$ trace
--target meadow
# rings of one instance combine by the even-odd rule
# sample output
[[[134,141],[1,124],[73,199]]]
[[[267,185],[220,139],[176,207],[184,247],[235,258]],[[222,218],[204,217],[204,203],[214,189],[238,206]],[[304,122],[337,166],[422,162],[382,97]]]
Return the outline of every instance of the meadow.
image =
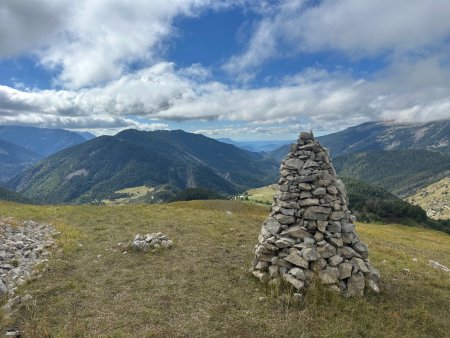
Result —
[[[15,315],[8,317],[0,312],[0,328],[19,327],[24,337],[301,337],[446,337],[450,331],[450,275],[428,266],[429,259],[450,267],[450,235],[436,231],[399,225],[370,224],[358,223],[357,232],[370,247],[370,259],[382,274],[381,294],[351,299],[344,298],[317,286],[310,290],[302,302],[295,301],[289,288],[285,285],[275,288],[262,285],[248,272],[253,258],[252,249],[257,240],[261,225],[269,210],[267,206],[237,201],[194,201],[155,205],[97,206],[37,206],[0,202],[0,216],[11,216],[19,221],[28,219],[51,223],[62,232],[47,267],[41,271],[42,277],[29,281],[19,289],[19,294],[32,294],[33,302],[20,307]],[[165,232],[174,242],[173,249],[142,252],[133,252],[129,246],[136,233]]]

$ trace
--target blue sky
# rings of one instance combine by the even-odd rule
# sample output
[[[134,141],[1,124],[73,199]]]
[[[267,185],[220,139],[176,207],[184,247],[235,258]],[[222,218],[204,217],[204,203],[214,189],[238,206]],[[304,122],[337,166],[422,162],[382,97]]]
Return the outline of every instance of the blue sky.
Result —
[[[0,124],[15,124],[85,130],[98,134],[112,134],[126,128],[153,129],[182,129],[215,137],[228,137],[236,139],[294,139],[300,130],[311,130],[320,135],[372,120],[408,123],[450,118],[450,20],[450,3],[446,1],[407,0],[366,2],[358,0],[274,0],[270,1],[240,0],[214,1],[206,0],[127,1],[123,0],[81,1],[25,0],[5,0],[0,5],[0,88]]]

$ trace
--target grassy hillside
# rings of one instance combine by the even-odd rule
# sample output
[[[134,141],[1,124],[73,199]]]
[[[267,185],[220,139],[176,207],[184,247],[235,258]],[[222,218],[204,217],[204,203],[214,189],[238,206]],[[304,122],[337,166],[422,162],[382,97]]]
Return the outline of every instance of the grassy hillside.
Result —
[[[408,149],[407,150],[375,151],[351,154],[337,157],[333,160],[334,167],[339,175],[345,177],[351,177],[366,182],[377,185],[397,195],[406,195],[413,192],[419,188],[430,184],[446,176],[450,173],[450,156],[442,153],[426,150]]]
[[[269,204],[271,205],[273,201],[273,197],[277,191],[279,185],[273,184],[272,185],[251,189],[247,191],[247,196],[249,200],[256,202],[265,204]]]
[[[413,195],[408,197],[407,200],[408,202],[413,204],[418,205],[427,211],[428,216],[435,219],[450,219],[450,177],[447,177],[439,181],[423,188],[419,190]]]
[[[84,203],[96,200],[110,199],[110,195],[120,190],[144,185],[156,188],[162,185],[169,185],[176,189],[200,187],[226,194],[232,194],[250,187],[265,185],[275,179],[277,166],[275,162],[262,159],[261,155],[236,148],[231,145],[222,143],[204,136],[180,131],[163,131],[145,132],[134,130],[126,130],[114,136],[102,136],[62,151],[40,162],[26,172],[13,179],[8,185],[28,197],[48,203]]]
[[[230,201],[197,201],[148,206],[24,206],[8,203],[0,203],[0,214],[17,218],[50,221],[63,232],[58,241],[63,250],[55,252],[41,278],[31,281],[19,289],[20,294],[30,293],[35,300],[19,310],[18,315],[6,320],[0,313],[1,328],[18,326],[25,337],[75,337],[86,336],[145,337],[350,337],[444,337],[450,330],[448,318],[450,280],[447,274],[433,269],[427,263],[431,259],[450,267],[450,236],[438,232],[395,225],[358,224],[357,230],[364,241],[370,245],[371,259],[382,275],[381,296],[370,296],[360,299],[345,299],[325,291],[313,290],[302,304],[295,303],[287,290],[270,289],[262,285],[247,272],[253,258],[252,249],[257,240],[261,224],[268,212],[266,207]],[[172,250],[143,253],[130,252],[126,246],[136,233],[156,232],[163,231],[175,242]]]

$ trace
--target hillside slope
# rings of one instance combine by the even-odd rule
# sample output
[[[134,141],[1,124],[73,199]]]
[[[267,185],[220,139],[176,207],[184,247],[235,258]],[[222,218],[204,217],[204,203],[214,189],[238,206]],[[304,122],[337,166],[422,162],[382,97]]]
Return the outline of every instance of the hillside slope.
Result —
[[[445,154],[433,151],[414,149],[405,149],[404,150],[378,151],[365,152],[345,155],[334,158],[333,163],[337,173],[341,176],[353,178],[377,185],[399,196],[406,195],[420,188],[436,181],[450,174],[450,155]]]
[[[424,209],[429,217],[436,219],[450,219],[450,176],[443,179],[430,185],[420,189],[413,195],[408,197],[407,200],[410,204],[418,205]]]
[[[77,133],[62,129],[55,129],[31,127],[19,126],[0,126],[0,139],[2,139],[34,152],[44,157],[48,156],[61,150],[84,142],[87,140]]]
[[[34,164],[37,161],[43,157],[29,150],[24,148],[0,139],[0,181],[4,182],[10,180],[10,179]]]
[[[356,230],[363,241],[369,245],[371,261],[381,272],[381,295],[347,299],[321,289],[311,291],[302,303],[296,302],[289,288],[266,287],[247,272],[254,257],[253,248],[260,232],[261,222],[268,216],[267,208],[245,203],[225,201],[198,201],[147,206],[102,207],[94,206],[26,206],[0,202],[0,214],[22,220],[32,220],[53,223],[61,233],[58,239],[59,250],[55,250],[46,269],[19,289],[19,295],[29,294],[34,298],[9,319],[0,312],[0,328],[17,328],[26,337],[212,337],[446,337],[450,331],[450,323],[448,319],[450,278],[447,274],[428,265],[430,259],[450,267],[450,236],[440,232],[397,225],[357,224]],[[173,249],[142,253],[130,251],[128,245],[137,233],[144,234],[161,231],[174,241]]]
[[[317,137],[318,141],[330,150],[332,157],[353,153],[380,150],[419,149],[434,150],[446,153],[450,153],[450,120],[444,120],[440,121],[434,121],[423,124],[397,124],[385,122],[369,122],[348,128],[342,131],[323,136]],[[285,157],[289,151],[290,145],[285,145],[268,153],[269,156],[279,161]]]
[[[0,187],[0,200],[7,201],[17,202],[20,203],[29,203],[32,202],[28,199],[22,196],[22,195],[10,190],[6,189]]]
[[[114,136],[102,136],[58,153],[44,160],[9,182],[9,186],[31,198],[50,203],[85,202],[106,198],[111,194],[121,189],[145,185],[151,187],[155,187],[166,184],[181,189],[192,187],[201,187],[227,194],[232,194],[249,187],[267,184],[275,179],[277,165],[272,161],[264,160],[261,155],[245,151],[200,135],[187,133],[182,131],[163,131],[145,132],[134,130],[126,130]]]

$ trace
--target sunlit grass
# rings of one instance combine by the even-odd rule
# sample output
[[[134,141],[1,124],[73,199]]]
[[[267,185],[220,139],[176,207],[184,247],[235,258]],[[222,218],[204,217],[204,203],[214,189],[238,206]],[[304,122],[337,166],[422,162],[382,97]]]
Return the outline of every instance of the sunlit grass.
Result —
[[[427,260],[432,259],[450,267],[450,236],[439,232],[397,225],[358,224],[357,231],[365,242],[369,243],[372,262],[382,272],[382,292],[380,296],[370,295],[361,299],[345,299],[318,287],[311,290],[301,304],[292,299],[292,291],[283,284],[280,289],[262,285],[248,273],[261,223],[267,215],[269,209],[250,203],[223,201],[196,201],[144,206],[29,206],[0,202],[0,214],[21,220],[30,219],[52,223],[61,233],[59,241],[64,250],[55,252],[42,278],[31,281],[19,291],[34,295],[34,303],[20,309],[18,315],[8,320],[3,320],[3,326],[18,325],[26,336],[37,337],[116,336],[143,337],[305,337],[445,337],[450,331],[449,313],[450,303],[450,276],[429,266]],[[166,233],[174,242],[174,247],[168,251],[160,250],[143,254],[130,251],[128,246],[134,235],[158,231]]]

